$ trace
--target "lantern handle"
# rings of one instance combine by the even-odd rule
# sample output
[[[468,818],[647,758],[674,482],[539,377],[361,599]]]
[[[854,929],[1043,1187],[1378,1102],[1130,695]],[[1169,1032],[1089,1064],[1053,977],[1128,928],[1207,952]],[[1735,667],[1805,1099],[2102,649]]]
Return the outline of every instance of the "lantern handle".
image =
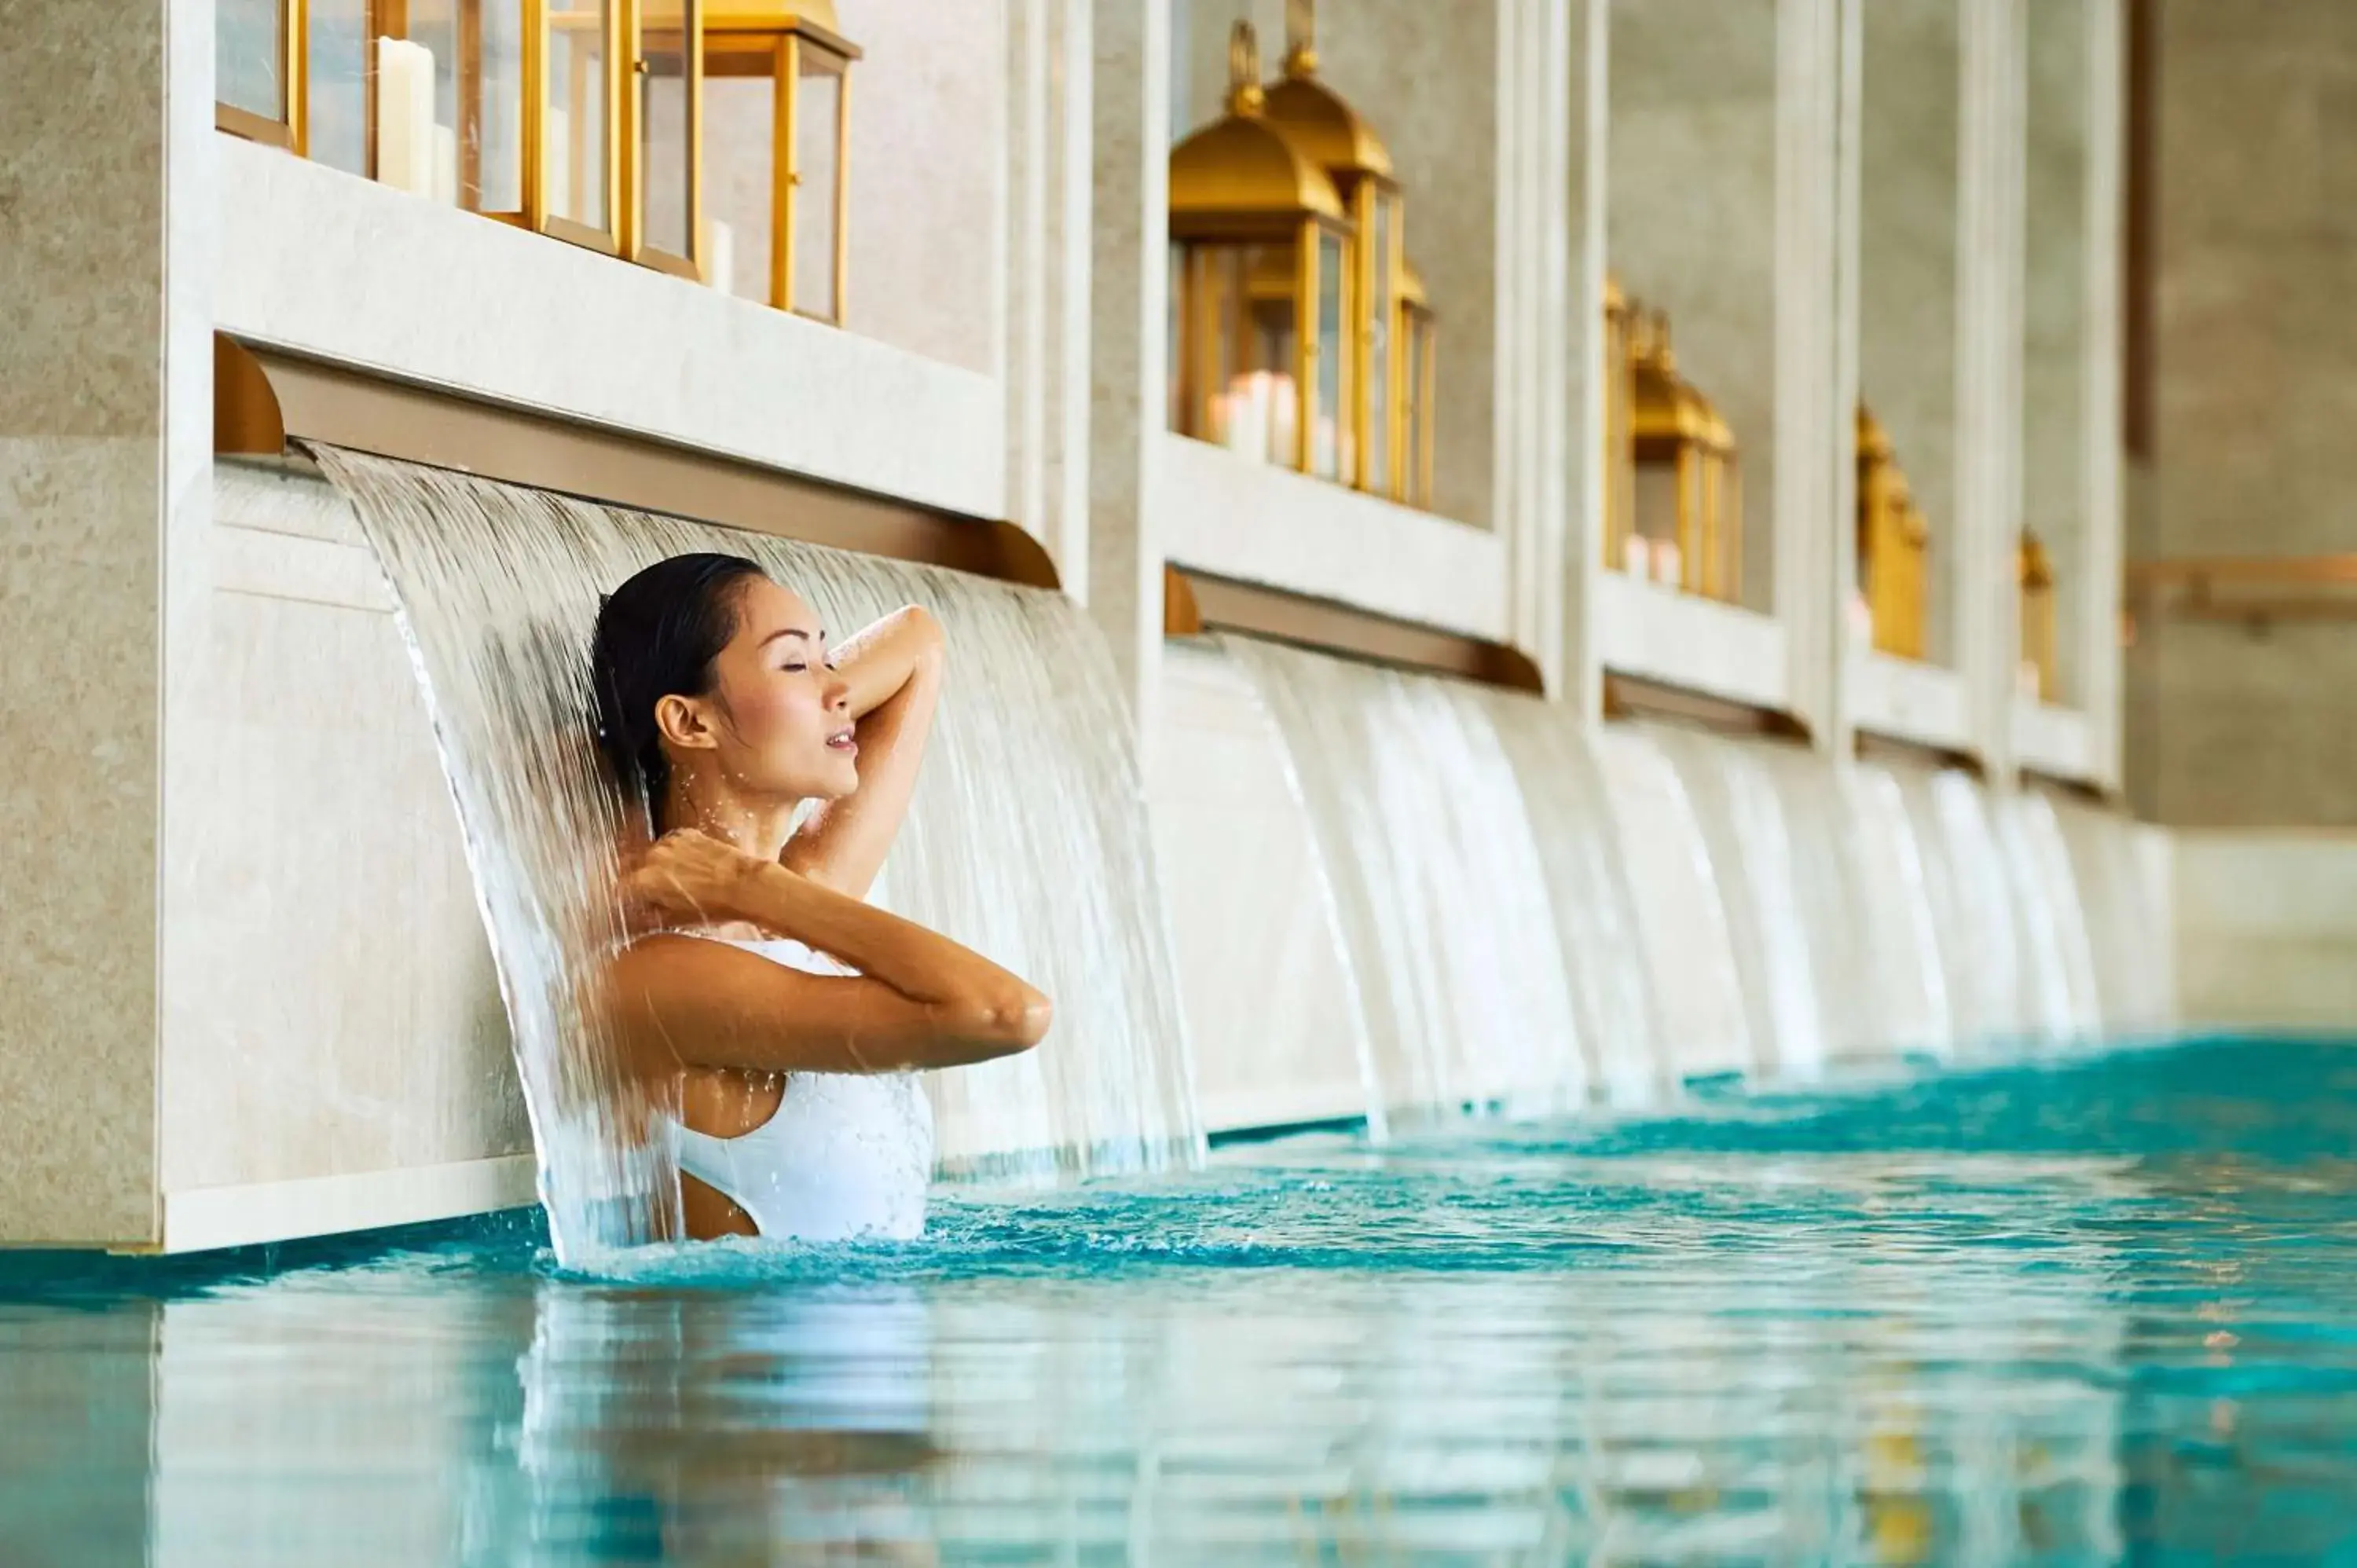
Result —
[[[1248,19],[1237,18],[1232,28],[1229,47],[1230,89],[1228,110],[1231,114],[1244,115],[1259,113],[1265,97],[1260,81],[1259,53],[1255,29]]]
[[[1289,77],[1308,77],[1317,70],[1315,0],[1286,0],[1286,51],[1284,62],[1285,74]]]

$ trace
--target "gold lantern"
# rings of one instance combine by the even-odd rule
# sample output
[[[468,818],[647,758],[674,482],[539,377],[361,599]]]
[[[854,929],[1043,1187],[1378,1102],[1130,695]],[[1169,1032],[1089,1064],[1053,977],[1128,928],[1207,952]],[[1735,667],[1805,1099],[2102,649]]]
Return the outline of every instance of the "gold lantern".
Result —
[[[1386,147],[1362,117],[1317,76],[1314,0],[1288,0],[1286,49],[1280,79],[1265,89],[1264,112],[1329,177],[1351,220],[1353,234],[1345,254],[1352,303],[1349,326],[1350,390],[1344,428],[1351,453],[1343,467],[1350,483],[1361,489],[1398,498],[1406,495],[1410,468],[1402,424],[1411,381],[1399,363],[1404,348],[1394,339],[1402,305],[1405,259],[1402,242],[1404,207]]]
[[[1713,403],[1677,372],[1666,316],[1637,314],[1632,336],[1631,421],[1635,474],[1632,532],[1646,539],[1656,581],[1672,581],[1684,591],[1732,602],[1739,596],[1741,555],[1739,474],[1733,435]],[[1673,552],[1674,570],[1665,568],[1661,556]]]
[[[1867,605],[1872,646],[1879,651],[1911,660],[1923,659],[1928,523],[1914,499],[1888,434],[1862,403],[1856,410],[1857,496],[1856,530],[1859,586]]]
[[[1177,333],[1171,360],[1173,422],[1180,433],[1328,479],[1345,479],[1351,365],[1346,337],[1352,301],[1347,260],[1353,230],[1331,180],[1286,134],[1264,116],[1255,35],[1240,20],[1230,36],[1231,86],[1226,115],[1180,142],[1169,156],[1168,205]]]
[[[1419,272],[1403,257],[1401,264],[1398,338],[1401,420],[1398,445],[1401,485],[1397,499],[1411,506],[1429,510],[1433,504],[1434,445],[1437,413],[1437,320]]]
[[[829,324],[843,324],[847,298],[849,190],[847,160],[850,69],[862,52],[838,32],[834,0],[706,0],[703,20],[705,113],[705,211],[711,220],[705,274],[715,285]]]
[[[2054,577],[2050,554],[2032,531],[2026,527],[2020,531],[2018,553],[2018,604],[2020,652],[2019,682],[2023,693],[2051,703],[2059,695],[2058,645]]]
[[[1635,472],[1632,396],[1631,323],[1628,297],[1617,278],[1608,273],[1604,280],[1604,338],[1600,365],[1604,381],[1604,421],[1602,454],[1605,564],[1609,569],[1628,570],[1633,566],[1629,542],[1634,532]]]

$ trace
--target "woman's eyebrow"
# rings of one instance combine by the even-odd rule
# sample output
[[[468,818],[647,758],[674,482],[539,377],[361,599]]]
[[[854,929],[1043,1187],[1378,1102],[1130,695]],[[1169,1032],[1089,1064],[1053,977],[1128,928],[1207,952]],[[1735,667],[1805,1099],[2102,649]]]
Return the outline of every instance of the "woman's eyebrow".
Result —
[[[795,628],[785,628],[772,632],[764,637],[758,646],[765,647],[770,643],[781,638],[791,637],[803,639],[806,642],[812,639],[813,634],[803,629]],[[817,634],[817,639],[823,641],[825,635],[823,630]]]

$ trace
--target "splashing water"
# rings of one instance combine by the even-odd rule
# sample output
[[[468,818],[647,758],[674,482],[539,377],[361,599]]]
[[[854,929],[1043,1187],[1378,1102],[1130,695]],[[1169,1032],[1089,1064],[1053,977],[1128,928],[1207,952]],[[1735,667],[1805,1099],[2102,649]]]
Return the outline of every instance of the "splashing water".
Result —
[[[1491,711],[1472,688],[1236,638],[1228,650],[1252,675],[1285,741],[1297,789],[1325,860],[1347,955],[1367,1019],[1378,1105],[1393,1115],[1453,1112],[1473,1103],[1530,1109],[1584,1101],[1589,1081],[1539,846]]]
[[[1835,766],[1803,748],[1647,723],[1587,732],[1561,710],[1531,700],[1231,637],[1222,646],[1250,673],[1284,737],[1296,789],[1326,866],[1346,969],[1355,974],[1374,1046],[1372,1110],[1430,1111],[1480,1097],[1465,1086],[1511,1086],[1509,1103],[1652,1102],[1686,1079],[1726,1073],[1805,1079],[1843,1060],[2024,1042],[2058,1045],[2170,1019],[2164,903],[2131,823],[2036,791],[1992,792],[1964,773],[1896,763]],[[1549,1052],[1539,1031],[1556,1028],[1578,1049]]]
[[[596,961],[619,940],[613,901],[621,804],[591,746],[587,650],[599,596],[653,561],[691,550],[748,554],[810,600],[831,628],[855,628],[908,601],[928,605],[946,626],[952,676],[922,779],[875,900],[950,935],[1039,983],[1058,1004],[1056,1029],[1038,1052],[929,1079],[944,1172],[1006,1175],[1148,1170],[1193,1161],[1201,1144],[1129,721],[1100,642],[1077,607],[1061,596],[672,519],[326,447],[317,460],[350,499],[395,589],[462,823],[533,1123],[553,1237],[566,1262],[676,1232],[677,1182],[648,1087],[621,1067],[584,992]]]
[[[1519,787],[1554,912],[1560,955],[1590,1076],[1613,1105],[1634,1109],[1657,1102],[1677,1080],[1667,1049],[1655,990],[1647,974],[1638,903],[1615,826],[1606,776],[1594,736],[1564,708],[1511,693],[1488,691],[1482,696]]]

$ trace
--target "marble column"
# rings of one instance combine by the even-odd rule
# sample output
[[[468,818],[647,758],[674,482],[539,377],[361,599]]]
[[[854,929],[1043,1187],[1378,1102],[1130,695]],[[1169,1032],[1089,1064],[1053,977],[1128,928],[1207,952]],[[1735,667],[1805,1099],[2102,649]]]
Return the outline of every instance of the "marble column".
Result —
[[[1006,0],[1006,199],[999,205],[1006,239],[1000,360],[1007,401],[1007,515],[1044,542],[1067,592],[1084,603],[1089,600],[1091,237],[1092,97],[1091,8],[1085,0]]]
[[[205,0],[58,0],[12,7],[0,37],[0,296],[10,303],[10,328],[0,335],[0,625],[8,628],[0,673],[0,792],[12,826],[0,849],[0,1140],[10,1165],[0,1188],[0,1241],[145,1243],[156,1237],[156,1113],[159,973],[158,846],[167,825],[162,785],[167,681],[189,574],[169,548],[184,530],[175,504],[200,489],[210,453],[210,349],[201,327],[167,333],[167,296],[200,281],[205,233],[181,176],[183,153],[203,157],[210,131],[212,5]]]
[[[1088,17],[1093,209],[1090,261],[1087,604],[1106,638],[1119,678],[1132,703],[1142,756],[1150,779],[1162,660],[1164,550],[1153,504],[1155,468],[1167,423],[1168,259],[1167,231],[1172,30],[1169,0],[1095,0]]]
[[[2016,546],[2020,517],[2022,220],[2022,30],[2019,0],[1968,0],[1961,15],[1960,47],[1964,68],[1960,215],[1958,424],[1954,656],[1966,682],[1974,746],[1993,781],[2014,778],[2013,721],[2019,653]]]
[[[1565,409],[1568,441],[1557,465],[1565,497],[1559,560],[1561,654],[1555,667],[1546,671],[1552,693],[1591,722],[1602,716],[1601,639],[1594,609],[1596,585],[1603,574],[1607,470],[1600,458],[1606,434],[1607,348],[1603,328],[1610,148],[1610,0],[1579,0],[1567,22],[1571,50],[1561,112],[1566,127],[1567,305]]]

